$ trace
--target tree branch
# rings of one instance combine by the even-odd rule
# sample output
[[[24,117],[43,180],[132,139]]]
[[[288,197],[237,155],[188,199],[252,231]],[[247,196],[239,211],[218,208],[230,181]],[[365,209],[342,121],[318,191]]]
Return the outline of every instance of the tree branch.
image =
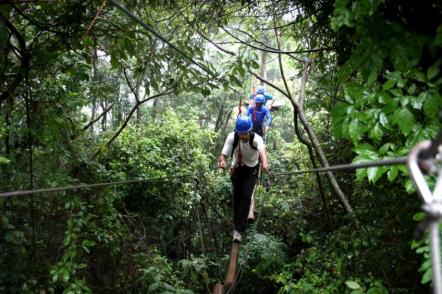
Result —
[[[16,38],[20,46],[21,61],[20,65],[19,70],[15,78],[10,84],[8,88],[0,95],[0,103],[8,98],[12,95],[14,91],[19,85],[23,80],[25,76],[25,72],[29,66],[29,56],[26,45],[26,41],[19,31],[0,13],[0,17],[4,22],[6,26],[10,31]]]
[[[90,121],[87,125],[83,127],[83,130],[87,130],[88,128],[94,124],[104,115],[112,109],[113,105],[114,104],[110,104],[106,109],[104,109],[102,113],[96,118]]]
[[[104,148],[100,148],[93,156],[92,159],[95,159],[103,150],[108,148],[110,145],[119,135],[122,132],[129,122],[132,116],[138,107],[142,104],[150,100],[158,98],[165,95],[171,94],[173,91],[169,89],[161,93],[152,96],[138,102],[131,110],[123,123],[117,131],[112,137],[104,146]]]
[[[296,54],[307,53],[325,51],[333,50],[335,48],[320,48],[304,50],[286,51],[278,50],[267,45],[264,45],[269,48],[262,48],[246,42],[240,39],[223,27],[220,28],[233,38],[239,42],[250,47],[255,49],[272,53],[285,54]]]
[[[123,67],[123,72],[127,83],[132,93],[133,93],[137,103],[138,104],[140,103],[139,99],[138,94],[133,87],[127,75],[126,69],[127,68]]]

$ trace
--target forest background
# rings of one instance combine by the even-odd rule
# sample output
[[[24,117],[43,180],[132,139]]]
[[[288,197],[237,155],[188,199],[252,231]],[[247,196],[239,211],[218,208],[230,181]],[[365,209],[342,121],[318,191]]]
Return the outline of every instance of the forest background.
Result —
[[[313,167],[405,156],[417,142],[435,137],[441,126],[438,116],[441,107],[442,5],[439,1],[363,0],[277,1],[122,1],[122,5],[138,18],[138,22],[116,8],[114,0],[30,1],[3,1],[0,8],[0,182],[2,192],[134,179],[164,179],[109,187],[0,198],[0,293],[84,293],[93,292],[204,293],[223,279],[228,260],[232,223],[229,177],[217,170],[216,160],[226,135],[233,130],[236,105],[250,95],[252,87],[262,83],[282,106],[273,112],[274,122],[266,142],[273,172],[263,177],[256,193],[258,223],[247,235],[240,252],[240,277],[236,292],[245,293],[428,293],[432,279],[427,238],[414,240],[412,234],[422,216],[419,200],[404,165],[314,175],[277,175]]]

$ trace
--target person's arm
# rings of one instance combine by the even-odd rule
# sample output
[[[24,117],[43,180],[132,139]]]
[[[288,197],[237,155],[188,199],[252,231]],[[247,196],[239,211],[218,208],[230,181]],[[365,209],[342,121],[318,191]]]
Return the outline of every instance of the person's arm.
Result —
[[[246,111],[246,116],[251,116],[253,108],[252,106],[249,106]]]
[[[234,138],[234,133],[232,133],[228,135],[226,139],[222,150],[218,159],[218,163],[220,168],[225,171],[227,165],[226,160],[227,162],[227,158],[232,151]]]
[[[269,109],[267,109],[266,114],[266,125],[265,129],[266,133],[267,133],[271,125],[272,121],[272,117]]]
[[[254,101],[254,96],[253,95],[249,95],[248,100],[248,107],[253,105]]]
[[[262,162],[262,166],[261,167],[263,172],[269,172],[270,168],[268,161],[268,160],[266,152],[265,147],[263,147],[258,149],[259,155]]]
[[[219,159],[219,166],[224,172],[225,170],[227,165],[226,161],[227,159],[226,155],[222,154],[220,154]]]
[[[261,167],[264,172],[268,172],[270,170],[270,166],[269,165],[265,147],[262,137],[258,135],[257,137],[256,135],[254,142],[256,142],[257,148],[258,153],[262,163]]]
[[[274,98],[272,97],[269,107],[269,110],[271,110],[276,99],[277,98]]]

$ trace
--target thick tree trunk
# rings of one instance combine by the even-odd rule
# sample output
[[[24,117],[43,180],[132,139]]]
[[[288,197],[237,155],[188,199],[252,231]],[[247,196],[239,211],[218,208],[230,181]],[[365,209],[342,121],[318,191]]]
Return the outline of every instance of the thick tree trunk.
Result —
[[[97,66],[98,58],[97,51],[96,47],[92,50],[93,55],[93,59],[92,66],[93,74],[92,79],[96,84],[98,81],[98,71]],[[91,96],[93,97],[91,115],[91,121],[94,121],[95,119],[97,107],[97,102],[96,93],[95,93]],[[90,131],[92,135],[94,132],[94,126],[93,123],[90,127]]]
[[[106,131],[107,127],[107,118],[108,112],[102,112],[104,113],[102,117],[101,123],[101,127],[103,132]],[[102,101],[101,106],[103,110],[103,111],[108,108],[106,106]]]
[[[295,110],[294,113],[294,119],[295,131],[297,136],[301,143],[302,143],[307,147],[309,155],[310,160],[312,164],[313,168],[318,168],[313,149],[309,141],[307,141],[301,133],[298,124],[297,112]],[[323,207],[325,215],[327,220],[328,226],[330,231],[334,230],[334,226],[333,223],[326,200],[324,190],[322,184],[321,177],[319,173],[315,173],[315,175],[322,203],[323,203]]]
[[[308,79],[308,72],[311,65],[311,61],[309,58],[305,63],[301,83],[301,89],[299,98],[297,103],[292,97],[292,104],[294,107],[303,126],[306,131],[314,149],[321,163],[322,167],[329,167],[329,164],[317,138],[307,119],[303,110],[302,106],[304,105],[306,84]],[[347,199],[345,195],[341,189],[332,172],[327,172],[326,176],[335,193],[346,211],[348,213],[354,216],[354,212]]]
[[[261,54],[261,61],[260,72],[260,76],[266,78],[267,66],[267,57],[268,53],[264,51],[262,51]],[[264,85],[264,82],[260,81],[260,85]]]
[[[281,55],[278,55],[278,58],[281,75],[286,91],[286,95],[289,99],[294,107],[295,115],[297,114],[305,130],[306,130],[311,143],[323,167],[328,167],[329,165],[327,160],[317,138],[306,117],[303,109],[305,98],[305,91],[308,78],[308,74],[311,68],[312,63],[311,59],[307,59],[304,64],[301,82],[301,88],[299,97],[297,102],[292,96],[284,73]],[[326,175],[329,182],[345,210],[349,214],[353,217],[356,225],[358,225],[358,222],[354,215],[353,210],[335,178],[332,172],[327,172]],[[278,30],[275,28],[275,37],[279,51],[281,48],[279,40]],[[313,164],[315,164],[314,158],[311,158]]]

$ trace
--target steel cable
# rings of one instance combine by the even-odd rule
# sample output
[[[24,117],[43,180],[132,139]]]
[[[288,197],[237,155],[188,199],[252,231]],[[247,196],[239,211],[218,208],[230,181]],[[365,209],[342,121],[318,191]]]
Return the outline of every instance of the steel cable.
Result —
[[[7,192],[0,193],[0,198],[12,197],[30,195],[42,193],[60,192],[61,191],[74,190],[90,188],[95,188],[109,186],[127,184],[142,182],[161,181],[180,178],[193,177],[201,175],[206,173],[211,170],[206,171],[197,173],[189,174],[185,174],[173,176],[167,176],[151,178],[126,180],[122,181],[108,182],[70,186],[49,188],[45,188],[32,190],[26,190]]]

